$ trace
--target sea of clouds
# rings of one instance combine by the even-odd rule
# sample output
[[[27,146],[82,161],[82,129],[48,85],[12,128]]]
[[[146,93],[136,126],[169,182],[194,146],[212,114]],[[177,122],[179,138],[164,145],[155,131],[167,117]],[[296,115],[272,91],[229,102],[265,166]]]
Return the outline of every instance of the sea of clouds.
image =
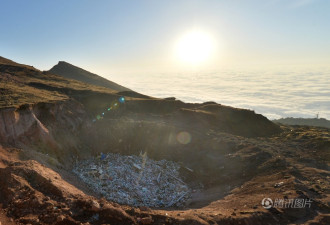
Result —
[[[138,92],[155,97],[175,97],[180,100],[187,102],[199,102],[214,101],[221,104],[242,108],[250,109],[271,119],[276,119],[286,117],[292,117],[315,118],[317,113],[322,118],[330,119],[330,70],[323,69],[319,71],[316,70],[276,72],[254,71],[227,71],[203,73],[195,73],[197,72],[174,74],[176,73],[140,75],[123,75],[116,77],[111,76],[111,79]]]

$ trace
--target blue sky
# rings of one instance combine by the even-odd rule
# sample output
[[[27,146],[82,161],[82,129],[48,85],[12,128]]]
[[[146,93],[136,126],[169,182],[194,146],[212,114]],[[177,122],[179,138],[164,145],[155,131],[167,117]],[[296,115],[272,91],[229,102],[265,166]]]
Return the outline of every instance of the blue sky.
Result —
[[[61,59],[102,75],[129,73],[133,74],[153,71],[164,72],[177,71],[186,69],[187,65],[181,65],[173,59],[173,47],[176,40],[186,32],[196,27],[212,35],[218,44],[217,53],[201,70],[215,70],[223,68],[235,68],[243,65],[268,67],[279,65],[299,65],[322,66],[330,65],[330,1],[326,0],[190,0],[120,0],[116,1],[108,0],[58,0],[54,1],[38,0],[29,1],[23,0],[0,0],[0,55],[22,63],[29,64],[43,70],[49,69]]]

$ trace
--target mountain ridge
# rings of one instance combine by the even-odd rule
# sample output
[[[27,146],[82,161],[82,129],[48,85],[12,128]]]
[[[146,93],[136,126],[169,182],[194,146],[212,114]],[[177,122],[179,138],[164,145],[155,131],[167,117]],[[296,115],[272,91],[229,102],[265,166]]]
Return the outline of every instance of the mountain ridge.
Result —
[[[319,127],[330,128],[330,121],[324,118],[297,118],[290,117],[286,118],[282,118],[280,119],[272,120],[273,122],[287,125],[291,125],[306,126],[312,126]]]
[[[0,65],[7,65],[11,66],[24,67],[30,69],[35,69],[33,70],[37,69],[32,66],[24,64],[21,64],[7,58],[0,56]]]
[[[130,89],[120,85],[105,78],[101,76],[83,69],[79,67],[69,63],[65,61],[59,61],[58,63],[49,70],[47,72],[61,76],[67,78],[72,79],[91,84],[98,86],[109,88],[118,91],[131,91]]]

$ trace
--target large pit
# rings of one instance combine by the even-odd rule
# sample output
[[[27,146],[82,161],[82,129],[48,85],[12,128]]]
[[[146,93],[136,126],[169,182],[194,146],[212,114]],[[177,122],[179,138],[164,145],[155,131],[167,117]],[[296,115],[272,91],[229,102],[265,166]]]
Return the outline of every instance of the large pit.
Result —
[[[180,172],[183,166],[175,162],[166,160],[161,160],[157,161],[149,158],[146,153],[138,155],[131,155],[127,156],[113,153],[106,153],[89,159],[76,162],[73,171],[83,181],[95,192],[101,195],[108,200],[123,204],[137,207],[144,206],[155,208],[184,207],[188,199],[190,199],[192,192],[196,192],[185,182]],[[184,169],[189,170],[186,166]]]

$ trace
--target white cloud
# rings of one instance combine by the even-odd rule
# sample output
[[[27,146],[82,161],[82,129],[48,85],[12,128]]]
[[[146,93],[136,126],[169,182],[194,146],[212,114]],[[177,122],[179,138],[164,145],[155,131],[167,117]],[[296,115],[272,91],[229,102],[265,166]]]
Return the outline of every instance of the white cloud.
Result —
[[[315,114],[319,112],[321,117],[330,119],[330,106],[329,102],[330,94],[330,71],[313,71],[297,71],[268,72],[259,72],[253,71],[239,72],[219,72],[215,74],[206,74],[202,73],[194,74],[165,74],[161,75],[120,77],[115,81],[141,93],[157,97],[169,97],[174,96],[181,100],[188,102],[197,102],[214,101],[222,104],[236,107],[252,109],[259,113],[266,115],[270,119],[285,117],[315,117]]]

